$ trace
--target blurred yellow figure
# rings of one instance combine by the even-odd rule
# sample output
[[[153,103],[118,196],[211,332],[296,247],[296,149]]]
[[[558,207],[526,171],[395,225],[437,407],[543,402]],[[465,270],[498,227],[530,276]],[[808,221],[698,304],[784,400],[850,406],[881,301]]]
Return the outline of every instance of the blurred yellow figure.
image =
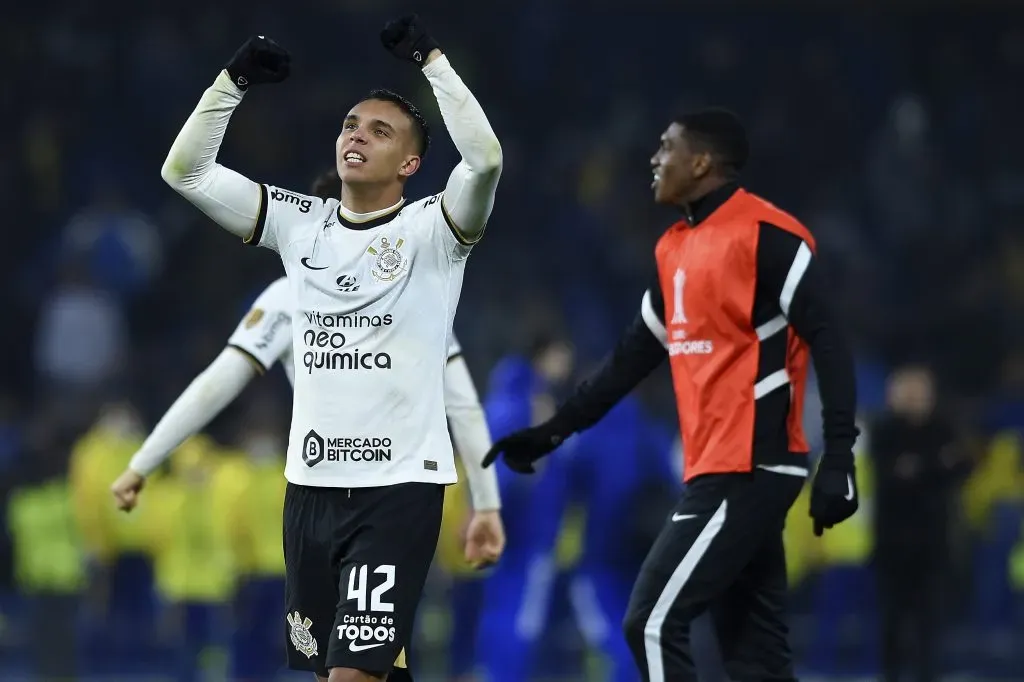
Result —
[[[151,507],[146,526],[152,540],[157,591],[171,607],[171,640],[175,646],[178,671],[190,670],[197,676],[223,623],[219,621],[235,591],[238,576],[228,509],[244,492],[244,483],[228,482],[238,459],[204,435],[197,435],[186,441],[170,456],[170,474],[147,485],[145,494],[141,496]]]
[[[992,439],[985,455],[968,478],[962,493],[965,514],[974,529],[982,530],[986,528],[992,507],[997,503],[1018,500],[1024,497],[1024,474],[1021,473],[1022,457],[1024,446],[1021,435],[1017,431],[1008,430],[996,434]]]
[[[285,613],[285,572],[282,531],[282,515],[287,482],[283,475],[285,443],[272,432],[257,428],[248,430],[237,450],[223,450],[221,466],[216,467],[213,480],[213,493],[216,499],[214,513],[223,520],[237,580],[237,588],[233,602],[229,669],[233,680],[265,679],[279,668],[286,655],[279,614]]]
[[[49,593],[74,594],[85,586],[85,573],[79,534],[75,530],[73,511],[67,485],[61,480],[50,480],[39,485],[17,488],[7,501],[9,529],[13,546],[15,579],[21,592],[25,594]]]
[[[120,513],[109,501],[109,485],[127,465],[132,456],[143,442],[142,425],[131,406],[115,403],[104,408],[96,424],[75,443],[71,454],[69,480],[76,518],[86,552],[103,565],[109,565],[121,554],[145,554],[151,548],[146,527],[146,518],[150,505],[143,503],[131,514]]]
[[[216,603],[225,601],[233,593],[236,577],[236,567],[231,546],[231,533],[224,509],[242,489],[217,491],[217,484],[227,479],[221,474],[235,465],[208,436],[198,434],[181,445],[170,458],[171,473],[146,491],[153,510],[146,525],[154,548],[157,589],[170,602],[195,602]]]
[[[214,486],[217,491],[219,512],[225,520],[236,567],[239,573],[249,579],[270,578],[283,579],[285,570],[281,529],[284,500],[287,481],[283,475],[284,463],[284,445],[276,438],[258,436],[248,442],[239,450],[226,451],[223,465],[217,468]]]
[[[788,580],[791,587],[797,585],[815,570],[820,560],[820,546],[813,533],[813,528],[810,522],[809,509],[810,486],[805,486],[789,511],[783,533],[783,537],[786,554],[787,572]]]
[[[90,625],[83,629],[90,639],[81,647],[101,665],[106,661],[117,661],[142,656],[154,645],[158,607],[154,586],[152,555],[153,546],[149,526],[150,516],[156,508],[152,500],[145,500],[130,514],[121,513],[110,502],[109,484],[127,465],[133,454],[143,441],[143,425],[133,406],[126,403],[112,403],[102,407],[96,423],[73,445],[69,463],[68,482],[77,525],[89,569],[85,613]],[[153,485],[159,485],[159,476],[153,476]]]
[[[1024,525],[1022,525],[1020,537],[1014,547],[1009,559],[1009,568],[1008,572],[1013,589],[1018,592],[1024,592]]]
[[[46,634],[28,638],[25,647],[39,679],[70,679],[76,670],[76,623],[78,596],[86,587],[86,572],[79,536],[75,528],[71,501],[66,482],[59,479],[51,479],[34,484],[28,483],[14,490],[6,501],[8,526],[14,561],[14,576],[18,590],[31,606],[26,612],[30,614],[29,623],[20,618],[16,625],[28,632]]]

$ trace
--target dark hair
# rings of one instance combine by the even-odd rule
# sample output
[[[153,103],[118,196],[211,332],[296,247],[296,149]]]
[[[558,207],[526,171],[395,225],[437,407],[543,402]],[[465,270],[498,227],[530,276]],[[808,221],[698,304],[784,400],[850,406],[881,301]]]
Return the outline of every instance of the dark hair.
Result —
[[[720,108],[710,108],[678,116],[674,121],[683,126],[686,137],[697,150],[709,152],[713,156],[721,168],[730,174],[736,174],[745,166],[749,155],[749,145],[746,131],[740,120],[733,112]]]
[[[378,100],[392,103],[402,110],[412,121],[414,125],[414,133],[417,137],[418,147],[418,156],[424,157],[429,147],[430,141],[430,132],[428,123],[418,108],[408,100],[399,94],[387,89],[376,89],[369,92],[361,101]]]
[[[341,181],[336,168],[325,170],[314,179],[311,189],[311,194],[326,201],[328,199],[339,199],[341,195]]]

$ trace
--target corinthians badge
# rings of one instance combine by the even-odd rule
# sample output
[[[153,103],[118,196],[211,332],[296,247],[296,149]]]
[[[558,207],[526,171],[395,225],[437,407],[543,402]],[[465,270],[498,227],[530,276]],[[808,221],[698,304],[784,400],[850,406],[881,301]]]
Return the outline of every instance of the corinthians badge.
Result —
[[[290,640],[296,650],[310,658],[316,656],[318,652],[318,646],[316,641],[309,629],[313,622],[308,618],[303,618],[297,610],[293,614],[289,613],[287,616],[287,621],[290,626]]]
[[[382,237],[378,247],[371,246],[366,250],[370,254],[376,256],[375,267],[371,269],[371,273],[376,280],[383,282],[389,282],[396,279],[406,267],[406,259],[399,251],[405,242],[400,237],[393,246],[387,237]]]

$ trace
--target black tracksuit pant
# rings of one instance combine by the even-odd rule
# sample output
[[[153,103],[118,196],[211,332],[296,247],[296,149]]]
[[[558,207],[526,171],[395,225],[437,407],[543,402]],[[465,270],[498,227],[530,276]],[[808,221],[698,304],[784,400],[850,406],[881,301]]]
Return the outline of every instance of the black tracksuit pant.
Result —
[[[785,614],[787,579],[782,534],[786,516],[806,480],[801,476],[756,469],[752,474],[709,474],[691,480],[646,558],[632,592],[624,624],[625,635],[645,682],[688,682],[697,679],[689,647],[689,624],[696,616],[709,609],[727,673],[734,682],[763,682],[794,679]]]

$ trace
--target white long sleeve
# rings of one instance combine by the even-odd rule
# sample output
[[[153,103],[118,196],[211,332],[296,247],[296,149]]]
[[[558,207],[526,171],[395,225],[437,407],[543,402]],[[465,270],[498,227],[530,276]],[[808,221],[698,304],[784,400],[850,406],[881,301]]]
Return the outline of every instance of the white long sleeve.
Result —
[[[187,439],[197,433],[234,400],[258,373],[248,358],[235,348],[228,347],[200,374],[190,384],[163,416],[129,464],[129,468],[142,475],[148,475],[165,461],[171,452]]]
[[[232,82],[226,71],[222,71],[212,85],[207,89],[175,140],[161,169],[162,178],[174,189],[226,230],[244,239],[252,234],[265,199],[261,186],[238,173],[217,163],[216,158],[232,113],[242,99],[244,93]]]
[[[450,175],[443,197],[443,206],[463,242],[473,243],[481,237],[493,207],[495,192],[502,169],[502,152],[500,144],[479,103],[450,64],[446,56],[442,55],[423,68],[423,72],[431,85],[448,132],[462,159]]]
[[[483,469],[482,462],[492,443],[484,413],[467,366],[463,358],[456,356],[449,360],[445,373],[445,407],[453,442],[464,467],[468,482],[474,510],[479,511],[500,509],[500,495],[495,468]]]

